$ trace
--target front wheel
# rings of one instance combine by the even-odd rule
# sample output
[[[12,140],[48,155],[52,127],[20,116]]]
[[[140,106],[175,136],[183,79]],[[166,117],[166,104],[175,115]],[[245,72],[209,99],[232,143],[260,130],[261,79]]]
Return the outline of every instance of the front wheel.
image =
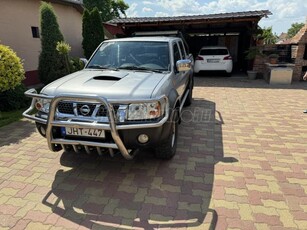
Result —
[[[158,147],[155,148],[155,155],[157,158],[164,159],[170,159],[175,155],[177,147],[178,129],[178,122],[179,118],[178,111],[176,111],[173,118],[171,127],[171,131],[168,137],[165,142],[161,143]]]

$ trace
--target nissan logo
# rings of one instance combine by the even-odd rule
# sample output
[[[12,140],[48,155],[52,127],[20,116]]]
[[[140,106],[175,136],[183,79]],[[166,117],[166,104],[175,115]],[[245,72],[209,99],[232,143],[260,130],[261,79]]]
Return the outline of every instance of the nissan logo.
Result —
[[[85,116],[89,114],[90,112],[90,107],[88,105],[84,105],[79,109],[81,110],[79,110],[82,115]]]

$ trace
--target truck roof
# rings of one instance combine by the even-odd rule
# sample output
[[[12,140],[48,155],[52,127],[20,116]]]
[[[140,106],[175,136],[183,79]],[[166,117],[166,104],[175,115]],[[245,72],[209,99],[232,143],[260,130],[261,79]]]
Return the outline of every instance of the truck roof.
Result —
[[[136,37],[122,38],[107,40],[104,42],[117,41],[146,41],[163,42],[169,42],[175,40],[180,40],[180,38],[176,37],[157,36],[147,36],[143,37]]]

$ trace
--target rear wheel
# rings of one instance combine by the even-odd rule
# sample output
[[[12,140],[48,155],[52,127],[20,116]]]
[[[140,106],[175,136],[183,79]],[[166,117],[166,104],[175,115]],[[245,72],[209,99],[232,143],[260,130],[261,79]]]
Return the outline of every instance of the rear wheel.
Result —
[[[157,158],[164,159],[170,159],[175,155],[177,146],[178,130],[178,123],[179,117],[177,109],[173,117],[171,131],[168,137],[165,142],[161,143],[158,147],[155,148],[155,155]]]

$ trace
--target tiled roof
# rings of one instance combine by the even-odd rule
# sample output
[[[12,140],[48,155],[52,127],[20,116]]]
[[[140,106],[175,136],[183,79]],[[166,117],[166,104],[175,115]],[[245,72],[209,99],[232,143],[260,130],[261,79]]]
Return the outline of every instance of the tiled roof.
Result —
[[[217,14],[199,15],[180,16],[168,17],[145,17],[125,18],[121,18],[115,19],[108,21],[108,23],[115,24],[128,24],[141,23],[172,22],[184,21],[209,20],[207,21],[213,20],[230,19],[243,18],[258,17],[262,18],[272,14],[269,10],[261,10],[257,11],[250,11],[242,12],[224,13]]]
[[[298,44],[304,34],[306,33],[307,29],[307,24],[305,24],[305,27],[304,25],[292,39],[291,37],[291,44]]]
[[[81,14],[83,11],[83,0],[44,0],[47,2],[55,3],[59,4],[70,5],[77,9]]]
[[[302,38],[305,33],[307,33],[307,24],[304,24],[306,25],[302,27],[295,36],[289,39],[279,42],[278,44],[284,44],[282,45],[291,44],[298,44]]]

